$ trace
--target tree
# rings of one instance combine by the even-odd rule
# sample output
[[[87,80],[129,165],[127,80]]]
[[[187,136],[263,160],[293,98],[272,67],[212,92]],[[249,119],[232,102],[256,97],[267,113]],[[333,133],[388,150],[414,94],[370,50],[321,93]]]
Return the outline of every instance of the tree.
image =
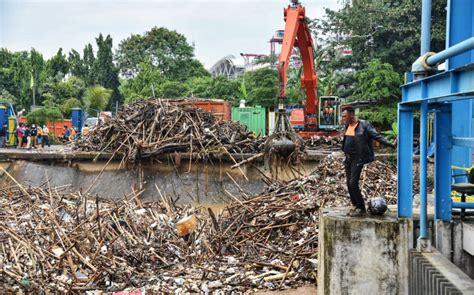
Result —
[[[83,58],[82,63],[84,70],[84,75],[83,79],[87,86],[91,86],[96,85],[97,81],[94,70],[93,69],[95,61],[94,53],[93,52],[92,46],[89,42],[85,47],[83,51]]]
[[[46,66],[43,75],[44,81],[48,77],[52,77],[56,79],[63,79],[66,74],[68,73],[69,69],[69,65],[65,55],[62,52],[62,48],[60,48],[55,56],[54,56],[46,62]]]
[[[278,74],[276,70],[271,68],[262,68],[254,71],[250,71],[245,73],[242,78],[245,79],[245,86],[248,93],[248,103],[251,105],[259,105],[265,107],[275,107],[276,101],[278,94]]]
[[[38,90],[42,83],[41,76],[42,71],[44,70],[45,62],[41,53],[40,53],[33,48],[30,52],[31,75],[31,85],[32,92],[34,95],[36,101],[39,97],[39,95]]]
[[[218,76],[212,80],[211,91],[211,98],[229,100],[233,105],[237,105],[239,100],[239,82],[234,80],[230,80],[223,76]]]
[[[56,79],[50,78],[44,83],[40,91],[42,100],[44,105],[45,101],[54,106],[61,106],[69,99],[74,98],[80,100],[84,96],[85,90],[85,83],[79,77],[72,76],[66,81],[56,82]]]
[[[112,36],[108,35],[104,38],[101,33],[96,40],[98,48],[97,55],[93,65],[93,71],[95,75],[96,81],[99,85],[112,90],[111,98],[109,101],[108,109],[112,109],[117,101],[120,105],[122,102],[122,98],[119,91],[118,86],[119,88],[118,70],[115,66],[113,62],[113,56],[112,52],[113,42],[111,37]]]
[[[188,90],[187,84],[177,81],[166,81],[160,85],[160,95],[158,96],[161,96],[165,98],[177,98],[186,96],[187,93],[189,89]]]
[[[327,19],[316,21],[320,33],[326,36],[332,44],[333,48],[347,47],[352,49],[352,57],[349,62],[357,67],[362,66],[373,58],[377,58],[386,63],[390,63],[399,74],[411,69],[412,64],[419,55],[420,42],[421,0],[392,0],[384,1],[358,0],[348,4],[338,11],[326,10]],[[434,0],[432,10],[432,51],[439,51],[445,48],[445,30],[446,22],[445,9],[447,0]]]
[[[72,112],[72,108],[77,106],[81,106],[82,105],[81,101],[76,98],[72,97],[64,101],[64,102],[61,107],[61,111],[65,118],[71,118]]]
[[[16,98],[5,89],[2,89],[0,92],[0,104],[13,104],[16,100]]]
[[[204,98],[213,97],[212,86],[213,88],[213,79],[210,77],[205,76],[203,77],[198,77],[192,78],[187,81],[187,85],[188,91],[187,96],[194,97]]]
[[[101,86],[97,85],[98,86],[93,86],[88,88],[85,95],[84,99],[84,103],[88,109],[96,110],[101,111],[105,109],[107,105],[112,94],[112,90],[111,89],[107,89]]]
[[[394,71],[392,66],[387,63],[382,63],[379,59],[375,59],[368,63],[367,67],[357,72],[355,76],[357,81],[356,82],[354,94],[350,99],[352,100],[369,101],[375,101],[386,100],[397,101],[401,94],[400,89],[402,82],[400,75]]]
[[[68,61],[68,62],[70,66],[70,71],[71,75],[76,76],[84,80],[86,77],[87,73],[87,69],[85,68],[83,60],[81,58],[80,53],[73,49],[69,52]]]
[[[397,119],[397,105],[398,99],[401,95],[399,87],[402,83],[400,75],[394,71],[392,66],[387,63],[382,63],[380,60],[376,59],[367,64],[367,67],[361,70],[356,73],[356,81],[354,95],[349,100],[367,101],[374,102],[374,106],[367,109],[358,114],[360,117],[371,121],[374,125],[378,125],[389,129]]]
[[[43,108],[36,109],[26,115],[28,122],[33,124],[40,125],[40,126],[44,125],[48,122],[52,122],[57,121],[62,119],[62,115],[60,110],[56,107],[41,107]]]
[[[142,62],[139,66],[139,71],[136,77],[127,79],[121,81],[121,85],[119,89],[126,102],[131,102],[140,99],[148,98],[153,96],[153,86],[155,89],[155,96],[160,96],[158,92],[158,86],[163,80],[159,70],[153,68],[149,62]]]
[[[155,27],[141,35],[133,35],[126,39],[121,41],[118,47],[116,57],[121,74],[126,78],[135,77],[139,71],[139,65],[144,62],[150,62],[152,67],[158,69],[161,75],[169,80],[173,80],[184,81],[192,77],[209,76],[209,74],[204,68],[200,62],[194,59],[194,49],[187,41],[184,35],[178,33],[164,28]]]

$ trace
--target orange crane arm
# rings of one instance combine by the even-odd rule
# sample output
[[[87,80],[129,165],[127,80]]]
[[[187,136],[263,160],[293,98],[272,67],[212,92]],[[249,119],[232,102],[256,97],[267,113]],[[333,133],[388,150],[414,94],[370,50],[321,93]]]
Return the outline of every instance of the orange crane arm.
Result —
[[[305,8],[299,4],[296,6],[289,6],[284,10],[285,28],[284,38],[282,44],[282,48],[278,62],[279,84],[279,95],[281,99],[286,98],[286,87],[289,61],[294,46],[298,47],[302,58],[303,66],[303,74],[301,78],[301,86],[305,88],[306,92],[305,117],[305,127],[314,128],[318,128],[317,115],[317,75],[315,69],[313,51],[313,43],[310,31],[305,21]]]

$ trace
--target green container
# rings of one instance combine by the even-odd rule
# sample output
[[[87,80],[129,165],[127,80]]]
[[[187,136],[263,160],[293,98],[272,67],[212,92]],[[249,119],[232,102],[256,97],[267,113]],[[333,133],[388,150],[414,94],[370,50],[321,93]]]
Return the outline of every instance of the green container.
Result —
[[[262,107],[259,106],[255,107],[246,107],[242,108],[238,107],[232,107],[232,120],[240,122],[242,124],[246,125],[249,131],[253,131],[256,134],[266,135],[266,109]]]

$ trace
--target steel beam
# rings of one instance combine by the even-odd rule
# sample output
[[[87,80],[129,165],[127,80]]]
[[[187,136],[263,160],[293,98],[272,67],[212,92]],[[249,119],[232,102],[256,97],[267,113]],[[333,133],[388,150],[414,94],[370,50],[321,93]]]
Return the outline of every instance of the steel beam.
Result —
[[[430,103],[470,99],[474,98],[474,65],[471,65],[455,69],[434,75],[408,83],[402,86],[402,103],[419,103],[424,100],[428,100]],[[424,97],[421,93],[426,90]]]
[[[451,152],[452,148],[451,141],[451,137],[452,109],[451,104],[437,104],[438,109],[435,113],[434,127],[435,149],[435,184],[435,219],[447,221],[451,221],[451,173]]]
[[[398,137],[397,160],[398,180],[397,184],[398,204],[397,208],[399,217],[409,218],[412,217],[413,211],[412,198],[413,200],[413,111],[416,109],[412,106],[407,106],[400,104],[398,106],[398,130],[403,130],[403,132],[399,132]]]
[[[474,209],[474,203],[470,202],[469,203],[465,202],[452,202],[452,207],[455,208],[461,208],[470,209]]]

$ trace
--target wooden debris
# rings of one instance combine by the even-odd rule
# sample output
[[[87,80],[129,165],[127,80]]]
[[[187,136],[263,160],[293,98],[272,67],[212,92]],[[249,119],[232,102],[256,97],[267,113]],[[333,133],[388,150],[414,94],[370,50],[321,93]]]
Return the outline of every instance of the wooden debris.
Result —
[[[178,206],[158,189],[162,203],[144,203],[139,200],[140,192],[130,194],[120,201],[107,201],[77,193],[68,193],[46,186],[31,188],[15,182],[0,189],[0,289],[7,293],[26,292],[33,293],[56,293],[129,290],[143,289],[150,293],[203,293],[215,291],[249,293],[259,289],[293,288],[309,283],[315,283],[317,268],[319,211],[321,207],[348,206],[349,202],[345,181],[342,158],[329,157],[319,163],[311,174],[286,183],[275,182],[262,194],[236,200],[219,213],[187,206]],[[364,195],[368,197],[384,195],[392,205],[396,200],[396,170],[394,166],[377,161],[366,166],[362,181]],[[190,215],[193,222],[191,233],[181,237],[177,229],[178,223]]]

